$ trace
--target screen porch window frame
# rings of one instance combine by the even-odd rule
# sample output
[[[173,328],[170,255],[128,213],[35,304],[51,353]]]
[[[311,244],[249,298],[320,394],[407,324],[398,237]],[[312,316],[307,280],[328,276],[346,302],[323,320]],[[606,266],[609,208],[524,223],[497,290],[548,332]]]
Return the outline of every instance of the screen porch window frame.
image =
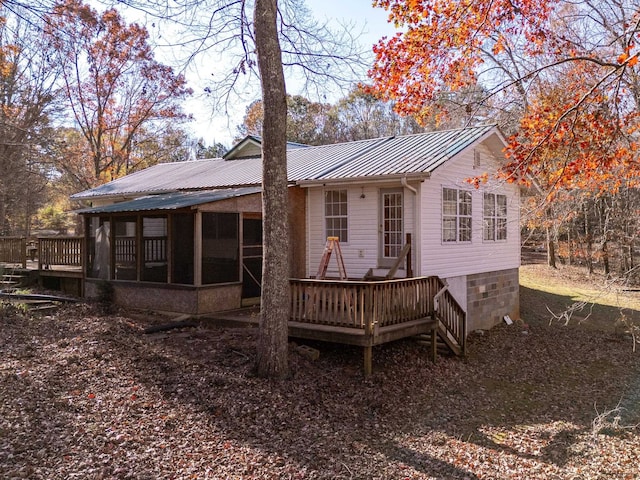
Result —
[[[472,239],[472,192],[469,190],[460,189],[452,187],[442,187],[442,226],[441,230],[442,238],[442,242],[446,244],[461,243],[471,243]]]
[[[347,189],[328,189],[324,191],[324,199],[325,237],[337,237],[341,243],[348,243],[348,227],[349,223],[348,218],[348,193]]]

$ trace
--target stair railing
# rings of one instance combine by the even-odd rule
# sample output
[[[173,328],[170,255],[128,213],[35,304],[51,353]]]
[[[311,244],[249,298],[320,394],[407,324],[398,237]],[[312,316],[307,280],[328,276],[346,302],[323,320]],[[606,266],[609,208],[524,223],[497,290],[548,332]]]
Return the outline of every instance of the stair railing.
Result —
[[[434,297],[434,314],[439,323],[445,329],[445,334],[457,344],[464,355],[466,348],[466,312],[458,303],[450,292],[448,283],[438,278],[439,283],[441,287]]]

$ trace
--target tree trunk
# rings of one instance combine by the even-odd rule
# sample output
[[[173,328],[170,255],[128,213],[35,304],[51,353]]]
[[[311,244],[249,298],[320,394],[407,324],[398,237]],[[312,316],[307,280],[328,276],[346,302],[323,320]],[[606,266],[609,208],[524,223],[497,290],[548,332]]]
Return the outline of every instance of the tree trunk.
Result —
[[[555,239],[553,228],[554,214],[550,205],[545,210],[545,222],[546,226],[545,228],[547,259],[547,265],[553,268],[557,268],[556,262]]]
[[[256,373],[260,376],[281,378],[288,375],[288,323],[290,303],[289,274],[289,241],[288,206],[286,151],[286,119],[287,115],[286,92],[277,25],[277,0],[256,0],[254,14],[255,39],[262,90],[264,109],[264,117],[262,134],[263,184],[263,235],[264,249],[260,324],[256,364]]]
[[[549,227],[547,227],[546,230],[547,254],[547,265],[553,268],[557,268],[556,262],[555,243]]]
[[[593,266],[593,252],[591,230],[589,224],[589,216],[586,201],[584,204],[584,231],[586,243],[586,249],[585,260],[587,264],[588,269],[588,273],[591,275],[594,271]]]

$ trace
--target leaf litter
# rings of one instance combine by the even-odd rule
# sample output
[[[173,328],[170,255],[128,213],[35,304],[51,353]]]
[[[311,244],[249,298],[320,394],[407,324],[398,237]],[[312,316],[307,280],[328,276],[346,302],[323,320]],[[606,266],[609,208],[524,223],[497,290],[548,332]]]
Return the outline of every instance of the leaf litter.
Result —
[[[369,379],[361,376],[362,352],[359,348],[321,343],[307,343],[320,351],[320,359],[311,360],[290,349],[291,377],[285,380],[265,380],[252,375],[257,331],[250,328],[222,328],[201,322],[198,327],[145,335],[144,329],[167,318],[144,312],[122,312],[106,316],[90,305],[66,306],[50,316],[32,316],[20,311],[0,316],[0,478],[59,479],[490,479],[639,479],[640,364],[625,335],[544,324],[502,326],[470,337],[467,358],[441,356],[435,365],[429,361],[429,347],[411,339],[374,348],[374,373]]]

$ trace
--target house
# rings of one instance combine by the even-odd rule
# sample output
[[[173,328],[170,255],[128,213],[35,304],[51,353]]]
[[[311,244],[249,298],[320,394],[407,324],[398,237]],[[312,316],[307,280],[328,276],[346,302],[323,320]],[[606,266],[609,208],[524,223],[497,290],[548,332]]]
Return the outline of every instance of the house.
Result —
[[[315,276],[328,236],[338,237],[349,280],[386,276],[411,237],[410,259],[395,270],[394,277],[439,277],[466,316],[466,331],[490,327],[506,316],[519,317],[518,271],[520,263],[519,192],[518,187],[490,176],[502,162],[505,142],[497,127],[490,125],[402,136],[396,136],[314,147],[290,143],[287,154],[290,204],[288,214],[291,224],[291,278],[306,279]],[[80,210],[86,225],[85,296],[97,296],[101,281],[110,281],[119,304],[165,311],[202,315],[255,303],[260,294],[262,244],[261,231],[261,175],[260,138],[249,136],[220,158],[157,165],[74,195],[72,199],[90,205]],[[489,180],[477,189],[465,180],[489,172]],[[359,288],[340,308],[352,315]],[[338,276],[335,267],[330,263],[328,275]]]

